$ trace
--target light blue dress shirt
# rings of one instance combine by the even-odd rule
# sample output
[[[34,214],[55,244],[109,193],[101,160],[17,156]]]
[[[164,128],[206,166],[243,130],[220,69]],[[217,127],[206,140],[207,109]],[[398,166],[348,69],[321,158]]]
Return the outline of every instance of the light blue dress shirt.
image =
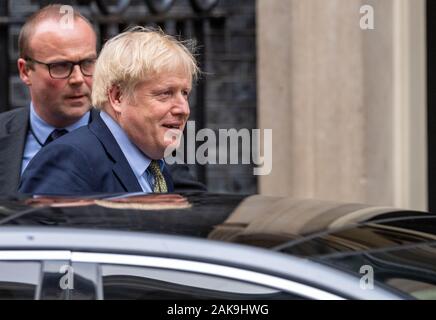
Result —
[[[21,169],[21,176],[25,169],[31,160],[42,147],[46,140],[53,130],[58,129],[65,129],[70,132],[80,127],[84,126],[88,124],[90,119],[90,112],[85,113],[77,122],[71,125],[64,128],[56,128],[52,126],[45,122],[42,118],[36,114],[34,107],[32,102],[30,105],[30,125],[27,136],[25,145],[24,150]]]
[[[119,126],[117,122],[112,119],[108,114],[101,110],[100,116],[105,123],[111,132],[127,160],[135,175],[135,176],[143,191],[149,193],[153,192],[154,178],[153,176],[147,169],[151,162],[151,159],[149,158],[143,153],[132,143],[123,129]],[[163,160],[159,160],[160,169],[163,170],[164,164]]]

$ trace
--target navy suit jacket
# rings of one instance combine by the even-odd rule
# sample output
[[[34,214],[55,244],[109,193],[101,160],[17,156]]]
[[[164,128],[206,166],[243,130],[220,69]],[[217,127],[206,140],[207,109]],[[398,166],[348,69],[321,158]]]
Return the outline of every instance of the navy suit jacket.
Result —
[[[58,139],[41,149],[31,161],[23,174],[18,192],[36,194],[71,195],[98,193],[141,192],[142,190],[128,162],[112,134],[98,114],[89,125],[78,129]],[[170,193],[174,190],[173,181],[166,167],[163,173]]]
[[[22,107],[8,112],[0,113],[0,195],[5,194],[13,194],[17,192],[20,180],[22,159],[28,131],[29,123],[29,107]],[[166,165],[173,179],[175,192],[199,192],[206,191],[206,187],[201,183],[195,180],[189,170],[188,166],[183,164]],[[93,119],[100,113],[95,109],[91,109],[91,118]]]
[[[20,179],[21,167],[25,144],[27,136],[29,120],[29,107],[23,108],[25,107],[6,112],[0,114],[0,194],[11,194],[17,191]]]

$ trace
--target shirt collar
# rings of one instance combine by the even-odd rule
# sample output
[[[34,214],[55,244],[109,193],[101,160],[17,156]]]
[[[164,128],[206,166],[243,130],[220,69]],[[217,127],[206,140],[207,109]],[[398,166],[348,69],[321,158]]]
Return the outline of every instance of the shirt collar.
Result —
[[[56,128],[44,121],[36,112],[34,108],[33,102],[31,102],[30,107],[30,122],[32,131],[35,136],[39,142],[43,144],[51,133]],[[88,124],[90,119],[90,111],[88,111],[76,122],[73,124],[64,128],[57,128],[58,129],[65,129],[70,132],[80,127],[84,126]]]
[[[108,114],[101,110],[100,115],[102,119],[105,123],[111,132],[121,149],[123,153],[131,167],[134,172],[135,176],[138,178],[144,175],[144,174],[151,162],[151,159],[145,155],[142,151],[140,151],[136,145],[131,142],[127,135],[117,122],[112,119]],[[158,160],[161,170],[163,170],[164,164],[163,160]]]

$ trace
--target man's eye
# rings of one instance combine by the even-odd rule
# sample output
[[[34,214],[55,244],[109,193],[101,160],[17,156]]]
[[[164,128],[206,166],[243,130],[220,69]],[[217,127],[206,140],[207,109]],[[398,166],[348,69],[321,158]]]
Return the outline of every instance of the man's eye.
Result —
[[[94,67],[95,63],[95,60],[85,60],[81,62],[81,66],[84,68],[89,68]]]
[[[160,95],[166,97],[173,95],[172,94],[172,92],[170,91],[163,91],[165,92],[161,92]]]
[[[51,64],[51,69],[54,70],[69,70],[71,64],[67,62],[58,62],[60,63],[55,63]]]
[[[90,65],[90,64],[92,65],[96,63],[96,60],[94,59],[85,59],[87,60],[83,60],[82,63],[83,64]]]

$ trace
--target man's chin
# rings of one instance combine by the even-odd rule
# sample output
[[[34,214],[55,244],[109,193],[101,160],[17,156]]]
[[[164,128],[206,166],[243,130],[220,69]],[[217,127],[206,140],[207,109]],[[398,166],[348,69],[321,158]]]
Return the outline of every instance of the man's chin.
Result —
[[[70,106],[63,106],[63,108],[59,111],[58,115],[58,119],[71,124],[77,121],[82,117],[90,110],[89,106],[76,107]]]
[[[91,105],[87,103],[71,103],[69,104],[65,104],[63,107],[63,113],[68,116],[69,115],[73,117],[81,116],[91,109]]]

